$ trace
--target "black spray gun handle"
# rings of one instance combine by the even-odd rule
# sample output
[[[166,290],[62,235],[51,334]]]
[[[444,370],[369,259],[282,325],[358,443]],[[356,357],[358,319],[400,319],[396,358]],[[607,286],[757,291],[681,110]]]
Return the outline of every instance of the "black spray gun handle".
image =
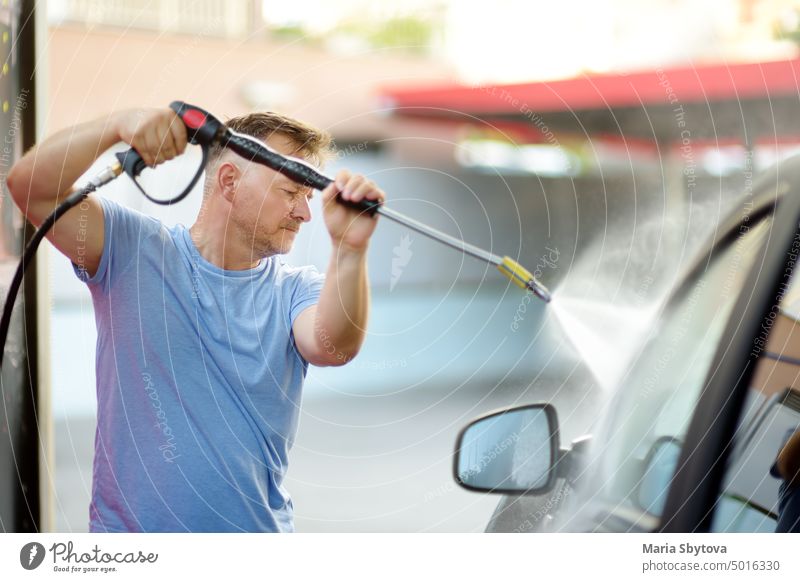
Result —
[[[178,115],[186,127],[188,140],[192,144],[201,146],[206,149],[224,137],[226,130],[225,126],[209,113],[198,107],[189,105],[179,101],[175,101],[170,104],[170,108]],[[121,162],[124,172],[133,177],[137,176],[147,167],[143,159],[135,149],[131,148],[124,152],[117,153],[116,157]]]
[[[202,160],[200,165],[188,186],[177,196],[167,201],[154,198],[142,187],[137,178],[147,166],[139,153],[133,148],[115,154],[123,170],[131,179],[144,196],[151,201],[160,205],[168,205],[176,203],[184,199],[198,182],[206,166],[210,146],[221,139],[227,130],[224,125],[210,114],[200,108],[188,105],[178,101],[170,103],[170,108],[179,116],[186,127],[188,140],[191,144],[200,145],[202,150]]]
[[[186,127],[189,143],[202,146],[204,158],[201,170],[205,167],[208,151],[211,146],[218,143],[251,161],[265,165],[298,183],[321,191],[332,183],[332,179],[322,174],[311,165],[301,159],[282,155],[255,138],[232,131],[210,113],[198,107],[179,101],[174,101],[169,106],[180,118]],[[138,153],[132,148],[126,152],[116,154],[125,172],[135,180],[146,165]],[[363,200],[357,203],[344,200],[338,196],[337,201],[346,206],[374,215],[380,206],[379,201]],[[170,202],[172,203],[183,198],[188,191]],[[195,184],[194,179],[189,189]]]
[[[225,127],[214,116],[200,108],[178,101],[173,101],[169,106],[181,119],[186,127],[186,134],[189,139],[189,143],[202,146],[205,148],[209,147],[225,133]],[[147,166],[142,158],[135,149],[131,148],[127,151],[116,153],[117,159],[122,166],[122,170],[132,178],[136,178]]]

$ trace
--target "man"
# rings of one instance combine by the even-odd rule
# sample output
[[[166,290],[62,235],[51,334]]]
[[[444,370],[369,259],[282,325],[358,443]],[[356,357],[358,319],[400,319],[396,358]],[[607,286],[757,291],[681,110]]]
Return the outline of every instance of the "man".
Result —
[[[309,363],[318,366],[343,365],[356,355],[364,339],[369,305],[366,251],[377,220],[335,202],[337,191],[347,200],[383,200],[383,193],[367,179],[342,171],[323,193],[324,219],[334,247],[325,278],[312,268],[290,268],[277,257],[289,251],[300,226],[311,219],[308,201],[312,191],[227,150],[216,149],[207,165],[203,204],[193,227],[171,227],[94,194],[64,215],[47,237],[74,265],[76,274],[87,283],[93,298],[98,331],[97,362],[98,427],[96,432],[90,531],[293,531],[293,503],[282,484],[297,426],[302,384]],[[56,133],[26,154],[11,170],[6,183],[19,209],[37,226],[52,212],[60,198],[102,152],[119,141],[132,145],[151,167],[183,153],[187,142],[185,127],[171,110],[124,111]],[[325,156],[330,137],[295,120],[273,114],[253,114],[231,120],[228,125],[236,131],[258,137],[278,151],[316,161]]]

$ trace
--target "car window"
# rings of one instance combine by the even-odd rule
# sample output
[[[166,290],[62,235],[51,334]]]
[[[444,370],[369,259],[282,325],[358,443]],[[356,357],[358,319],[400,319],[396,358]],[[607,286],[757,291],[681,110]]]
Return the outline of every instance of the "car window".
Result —
[[[609,412],[598,435],[595,451],[599,454],[599,479],[590,501],[610,508],[611,513],[617,515],[624,509],[627,524],[614,527],[649,526],[661,514],[669,485],[689,423],[735,301],[769,231],[771,219],[767,217],[756,225],[741,228],[736,240],[716,252],[704,268],[682,287],[679,293],[666,307],[609,405]]]

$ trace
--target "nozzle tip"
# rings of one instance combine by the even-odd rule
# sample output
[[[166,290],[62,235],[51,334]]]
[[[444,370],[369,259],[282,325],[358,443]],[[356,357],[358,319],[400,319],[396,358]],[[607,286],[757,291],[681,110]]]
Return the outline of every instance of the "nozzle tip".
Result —
[[[530,279],[527,284],[528,289],[532,291],[535,295],[541,299],[546,303],[550,303],[552,298],[551,294],[549,290],[534,279]]]

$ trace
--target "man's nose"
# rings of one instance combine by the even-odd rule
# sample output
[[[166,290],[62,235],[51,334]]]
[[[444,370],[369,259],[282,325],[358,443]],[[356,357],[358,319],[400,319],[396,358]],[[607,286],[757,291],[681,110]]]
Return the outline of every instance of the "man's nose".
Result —
[[[311,219],[311,214],[309,202],[307,196],[301,196],[299,201],[295,206],[292,213],[294,217],[300,218],[304,222],[309,222]]]

